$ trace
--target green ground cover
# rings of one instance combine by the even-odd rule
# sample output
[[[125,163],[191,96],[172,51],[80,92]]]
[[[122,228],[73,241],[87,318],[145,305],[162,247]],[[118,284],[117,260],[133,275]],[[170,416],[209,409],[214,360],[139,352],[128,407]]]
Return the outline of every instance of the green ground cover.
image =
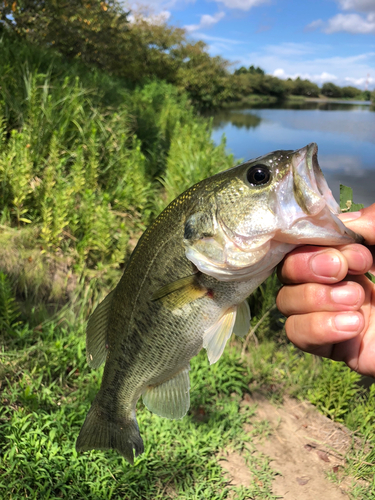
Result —
[[[259,345],[251,343],[241,360],[242,341],[234,340],[217,364],[210,367],[204,350],[192,361],[191,380],[191,407],[187,416],[178,422],[163,419],[151,414],[139,401],[137,416],[145,444],[145,452],[132,467],[115,452],[93,452],[77,455],[74,447],[77,436],[91,402],[100,385],[101,370],[89,370],[85,360],[84,317],[85,303],[80,312],[67,314],[34,328],[17,320],[16,307],[10,296],[10,288],[2,277],[2,324],[0,439],[1,454],[0,471],[0,496],[5,499],[42,498],[135,499],[176,498],[223,499],[235,491],[238,498],[271,499],[272,479],[275,473],[266,456],[255,454],[250,435],[244,435],[243,424],[251,421],[255,411],[255,405],[239,407],[244,394],[257,390],[279,403],[286,393],[310,401],[331,418],[344,423],[362,439],[363,447],[351,449],[347,456],[347,473],[366,480],[353,491],[353,498],[372,499],[375,489],[373,474],[373,437],[375,386],[367,392],[360,384],[360,376],[341,364],[304,354],[286,342],[281,334],[282,320],[276,313],[268,316],[257,332]],[[251,487],[232,488],[228,485],[218,462],[226,447],[242,452],[255,479]],[[273,277],[251,300],[260,304],[260,294],[268,294],[275,283]],[[253,437],[267,433],[267,426],[254,426]],[[255,310],[254,323],[262,312],[259,305]]]

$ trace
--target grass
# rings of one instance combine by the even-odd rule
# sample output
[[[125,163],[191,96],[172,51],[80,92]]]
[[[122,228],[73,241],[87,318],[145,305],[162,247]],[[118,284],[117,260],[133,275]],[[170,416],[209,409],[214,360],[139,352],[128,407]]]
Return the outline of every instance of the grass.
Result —
[[[349,453],[347,472],[366,481],[354,487],[353,498],[372,498],[375,493],[373,475],[373,457],[375,413],[374,406],[375,386],[368,391],[360,387],[360,376],[341,364],[304,354],[286,342],[281,334],[282,318],[276,313],[267,317],[268,327],[264,323],[257,332],[260,342],[257,348],[252,342],[241,361],[242,340],[234,339],[218,363],[210,367],[204,350],[192,360],[191,379],[191,407],[185,419],[172,421],[152,415],[139,401],[136,414],[145,444],[145,452],[132,467],[116,453],[95,451],[80,455],[75,452],[75,441],[91,402],[99,388],[102,370],[89,370],[85,360],[84,320],[86,303],[75,314],[65,315],[32,328],[24,322],[3,280],[2,292],[7,311],[2,329],[0,377],[1,382],[0,439],[1,456],[0,469],[0,497],[6,499],[42,498],[49,499],[67,498],[108,499],[113,498],[134,499],[197,498],[224,499],[235,493],[237,498],[272,499],[271,487],[274,474],[268,459],[255,453],[249,438],[244,439],[243,424],[252,420],[256,407],[239,405],[245,393],[260,390],[276,402],[280,402],[286,393],[312,402],[325,414],[346,425],[360,436],[365,446]],[[243,453],[254,479],[250,488],[234,488],[228,485],[218,462],[227,448]],[[256,292],[253,323],[268,305],[258,299],[276,285],[274,277]],[[276,338],[268,338],[270,325]],[[267,426],[254,432],[267,433]]]

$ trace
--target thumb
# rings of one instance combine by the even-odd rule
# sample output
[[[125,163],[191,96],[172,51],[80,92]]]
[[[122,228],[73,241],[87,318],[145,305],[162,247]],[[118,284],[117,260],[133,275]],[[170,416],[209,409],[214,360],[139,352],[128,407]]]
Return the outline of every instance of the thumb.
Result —
[[[375,203],[369,207],[363,209],[357,212],[348,213],[340,214],[340,218],[344,224],[357,233],[363,236],[365,240],[365,244],[370,245],[375,245]]]

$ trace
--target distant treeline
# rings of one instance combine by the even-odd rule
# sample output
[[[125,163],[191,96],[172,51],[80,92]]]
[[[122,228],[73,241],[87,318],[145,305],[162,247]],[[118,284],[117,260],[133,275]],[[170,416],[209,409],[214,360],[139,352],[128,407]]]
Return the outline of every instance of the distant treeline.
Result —
[[[91,70],[95,67],[109,75],[123,80],[123,84],[129,88],[144,84],[152,79],[163,80],[174,85],[181,91],[187,91],[193,104],[200,109],[210,109],[242,101],[253,94],[284,100],[289,94],[311,97],[325,96],[330,97],[369,99],[371,94],[352,87],[339,87],[331,83],[325,83],[321,89],[314,83],[300,78],[284,80],[266,74],[261,68],[249,67],[231,71],[229,62],[219,56],[212,57],[208,54],[206,44],[201,41],[191,41],[184,30],[168,25],[160,19],[152,22],[141,14],[131,15],[118,0],[101,1],[97,0],[66,0],[59,2],[52,0],[19,0],[12,2],[8,0],[0,2],[0,30],[24,39],[33,44],[52,50],[70,60],[80,61]]]

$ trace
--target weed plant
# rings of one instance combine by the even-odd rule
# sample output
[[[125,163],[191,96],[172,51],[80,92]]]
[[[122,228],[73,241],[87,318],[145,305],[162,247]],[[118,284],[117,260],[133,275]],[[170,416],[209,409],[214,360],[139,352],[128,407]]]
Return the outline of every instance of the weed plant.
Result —
[[[130,253],[132,243],[167,203],[190,185],[213,173],[233,165],[233,157],[225,155],[225,142],[216,148],[210,137],[210,122],[196,116],[185,94],[180,94],[175,87],[160,81],[150,82],[142,87],[131,90],[95,71],[92,80],[76,62],[71,71],[58,55],[16,43],[19,53],[12,45],[11,40],[4,37],[0,42],[3,57],[0,66],[0,241],[7,242],[7,254],[19,256],[23,262],[32,261],[34,268],[44,269],[43,275],[48,278],[50,261],[58,259],[78,276],[84,271],[118,270]],[[34,246],[22,252],[14,243],[24,239],[19,234],[30,232],[28,226],[33,228]],[[14,265],[13,259],[5,258],[2,267],[20,287],[19,267]],[[60,292],[56,286],[50,298],[66,298],[67,287],[62,286]],[[27,288],[37,290],[34,273],[26,275]],[[111,100],[105,89],[109,81],[113,94]],[[183,169],[188,169],[188,175],[183,176]],[[10,236],[12,228],[19,232]],[[44,290],[54,288],[45,284]]]

